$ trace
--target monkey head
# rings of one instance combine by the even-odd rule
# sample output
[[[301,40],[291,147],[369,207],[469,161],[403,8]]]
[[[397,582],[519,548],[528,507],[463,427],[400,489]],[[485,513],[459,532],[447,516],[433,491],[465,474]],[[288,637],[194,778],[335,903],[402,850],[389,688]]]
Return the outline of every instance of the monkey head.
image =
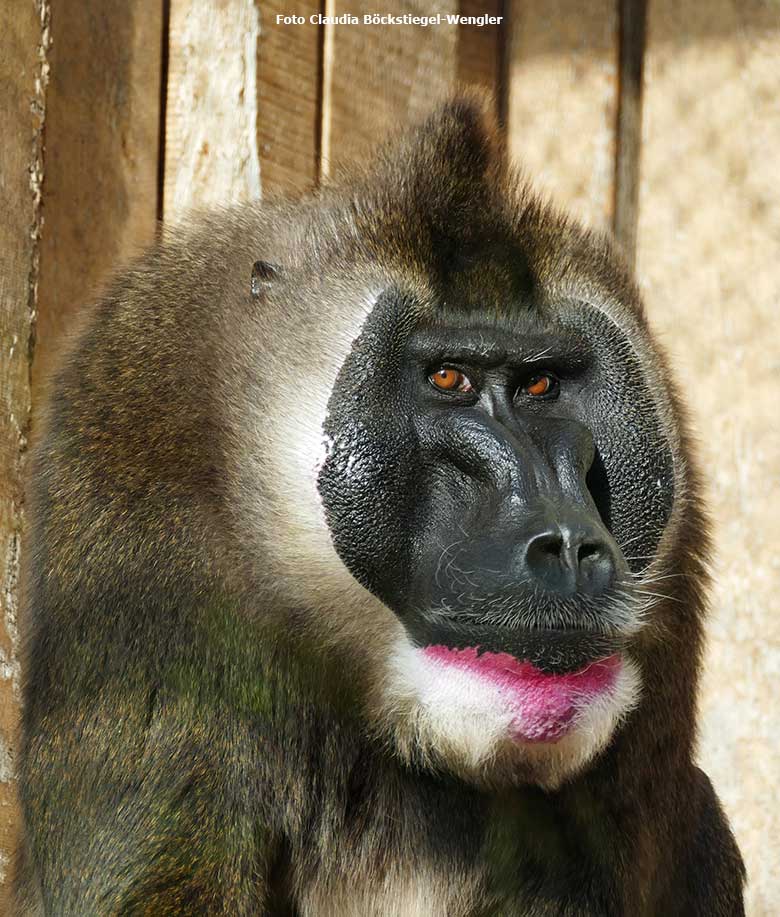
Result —
[[[251,326],[229,359],[244,370],[232,374],[223,397],[232,415],[228,464],[236,531],[254,533],[239,549],[253,559],[246,580],[278,597],[290,627],[330,656],[359,697],[368,731],[378,734],[408,761],[478,782],[529,782],[552,788],[588,765],[624,726],[644,690],[643,647],[661,625],[650,586],[668,566],[670,535],[685,510],[686,470],[679,460],[679,418],[632,281],[607,240],[583,230],[539,199],[510,167],[479,105],[458,100],[382,151],[365,171],[336,182],[312,201],[278,211],[258,242],[255,299],[247,319]]]

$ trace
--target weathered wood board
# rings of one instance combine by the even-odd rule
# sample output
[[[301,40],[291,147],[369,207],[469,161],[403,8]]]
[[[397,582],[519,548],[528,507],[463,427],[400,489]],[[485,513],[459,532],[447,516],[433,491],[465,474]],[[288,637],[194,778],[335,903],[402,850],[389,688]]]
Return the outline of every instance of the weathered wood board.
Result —
[[[643,72],[647,14],[647,0],[618,0],[619,16],[619,45],[618,98],[613,226],[614,235],[630,266],[635,266],[639,187],[639,168],[642,125]]]
[[[445,25],[429,27],[398,25],[363,25],[326,26],[324,49],[322,151],[322,174],[327,175],[336,163],[361,156],[370,150],[394,127],[428,111],[437,98],[443,98],[456,81],[458,26]],[[403,13],[425,16],[458,12],[456,0],[407,0],[403,4],[387,11],[399,15]],[[336,16],[349,12],[360,18],[366,13],[378,12],[376,6],[366,0],[326,0],[326,14]]]
[[[258,147],[258,50],[260,39],[260,9],[255,0],[221,0],[205,3],[195,0],[171,0],[170,10],[163,209],[165,222],[180,218],[189,208],[259,199],[261,191],[260,158]]]
[[[15,732],[18,720],[19,682],[17,617],[19,573],[22,556],[21,534],[24,518],[22,483],[31,417],[31,359],[37,302],[42,214],[43,149],[50,46],[48,3],[34,4],[14,0],[0,7],[0,115],[4,136],[0,149],[0,287],[0,913],[11,912],[6,881],[18,823],[14,776]]]
[[[269,0],[260,6],[260,39],[258,51],[258,128],[261,181],[263,194],[283,193],[292,189],[311,188],[319,179],[319,156],[322,82],[321,75],[323,28],[309,21],[310,17],[320,11],[320,0]],[[303,17],[306,21],[300,25],[287,25],[276,21],[278,15]]]
[[[162,0],[60,0],[52,6],[51,76],[48,96],[46,132],[46,178],[44,189],[45,230],[41,241],[40,296],[35,369],[36,386],[46,378],[63,344],[63,337],[87,299],[91,298],[110,275],[153,239],[156,225],[159,146],[159,111],[162,41]]]
[[[508,0],[507,126],[509,150],[533,179],[562,204],[594,227],[610,228],[614,202],[615,134],[617,111],[617,8],[613,0],[588,0],[574,5],[570,0]]]
[[[504,100],[499,93],[505,64],[505,46],[506,24],[504,20],[504,0],[459,0],[459,14],[468,17],[480,17],[489,16],[502,21],[484,25],[464,25],[457,29],[457,71],[456,76],[458,84],[478,88],[495,97],[497,114],[503,115]]]

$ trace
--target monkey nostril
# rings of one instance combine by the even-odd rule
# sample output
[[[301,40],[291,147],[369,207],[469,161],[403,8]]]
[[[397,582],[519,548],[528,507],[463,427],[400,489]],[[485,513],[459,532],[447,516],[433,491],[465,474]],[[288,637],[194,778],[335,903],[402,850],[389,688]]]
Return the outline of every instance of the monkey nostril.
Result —
[[[576,533],[563,528],[559,531],[545,531],[534,536],[526,543],[525,558],[527,572],[537,581],[550,590],[569,594],[580,591],[599,594],[609,587],[614,580],[616,569],[613,553],[605,541],[588,533]]]
[[[541,536],[534,547],[538,551],[556,558],[560,557],[563,547],[563,538],[558,535]]]
[[[532,538],[529,542],[526,549],[526,559],[530,566],[537,564],[546,565],[559,562],[563,551],[564,541],[561,533],[545,532]]]
[[[606,547],[602,542],[592,541],[580,545],[577,550],[577,560],[578,566],[582,566],[583,562],[591,558],[596,560],[603,556],[606,552]]]

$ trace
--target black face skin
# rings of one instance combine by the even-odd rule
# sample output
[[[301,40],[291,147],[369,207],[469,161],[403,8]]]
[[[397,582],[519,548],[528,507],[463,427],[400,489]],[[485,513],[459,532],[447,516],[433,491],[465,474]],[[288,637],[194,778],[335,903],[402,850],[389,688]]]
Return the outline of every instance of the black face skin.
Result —
[[[400,292],[382,294],[342,368],[331,399],[325,429],[331,447],[318,481],[336,549],[354,576],[398,614],[414,642],[507,652],[549,671],[573,671],[622,647],[636,625],[631,573],[639,572],[655,549],[672,507],[672,460],[635,359],[632,363],[626,338],[603,313],[584,303],[563,303],[552,310],[521,304],[510,318],[465,310],[413,321],[420,310]],[[430,378],[444,366],[458,372],[462,390],[441,390]],[[548,378],[548,391],[536,395],[527,389],[540,375]]]

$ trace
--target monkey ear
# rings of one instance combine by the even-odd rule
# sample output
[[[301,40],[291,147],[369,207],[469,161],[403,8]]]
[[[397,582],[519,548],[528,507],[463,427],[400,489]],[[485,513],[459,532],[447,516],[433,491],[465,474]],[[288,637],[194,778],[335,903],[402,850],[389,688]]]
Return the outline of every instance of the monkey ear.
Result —
[[[252,296],[256,299],[261,298],[266,290],[271,286],[277,275],[280,269],[277,265],[267,262],[258,260],[253,264],[251,275],[251,290]]]

